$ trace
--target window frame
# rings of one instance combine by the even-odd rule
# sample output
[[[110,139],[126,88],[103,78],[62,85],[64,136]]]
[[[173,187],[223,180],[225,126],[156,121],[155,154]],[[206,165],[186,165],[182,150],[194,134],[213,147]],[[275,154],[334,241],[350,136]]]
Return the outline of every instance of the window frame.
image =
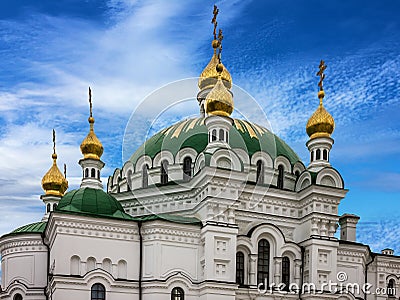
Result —
[[[168,162],[167,160],[163,160],[161,163],[160,168],[161,168],[160,177],[160,183],[163,184],[168,184]]]
[[[266,280],[267,286],[263,288],[267,289],[269,286],[270,264],[270,259],[271,249],[269,241],[266,239],[261,239],[260,241],[259,239],[257,250],[258,250],[257,255],[257,284],[261,284],[260,283],[264,284],[266,278]],[[261,253],[262,255],[264,257],[261,257]]]
[[[261,159],[256,162],[256,183],[259,184],[264,184],[264,163]]]
[[[281,272],[281,282],[285,284],[284,291],[289,291],[290,281],[290,260],[288,256],[284,256],[282,259]]]
[[[192,177],[192,158],[190,156],[186,156],[183,161],[183,178],[185,181],[189,181]]]
[[[19,293],[17,293],[13,296],[13,300],[23,300],[23,296]]]
[[[387,289],[387,296],[390,298],[395,298],[396,296],[396,283],[394,279],[392,278],[388,280]],[[394,290],[394,294],[392,290],[392,288]]]
[[[142,188],[147,188],[148,186],[148,172],[149,168],[148,164],[144,164],[142,167]]]
[[[245,254],[241,251],[237,251],[236,256],[236,282],[239,286],[243,286],[245,283]]]
[[[321,151],[322,150],[318,149],[316,151],[316,160],[321,160]]]
[[[278,189],[283,189],[284,187],[284,171],[285,173],[284,167],[281,163],[278,167],[278,171],[277,186]]]
[[[174,287],[171,291],[171,300],[184,300],[185,296],[185,294],[184,290],[180,287]]]
[[[91,290],[91,300],[105,300],[106,298],[106,290],[104,285],[100,283],[96,283],[92,285]],[[96,293],[101,293],[103,294],[102,297],[97,294],[94,296],[93,294]],[[103,290],[93,290],[96,288],[100,288]]]

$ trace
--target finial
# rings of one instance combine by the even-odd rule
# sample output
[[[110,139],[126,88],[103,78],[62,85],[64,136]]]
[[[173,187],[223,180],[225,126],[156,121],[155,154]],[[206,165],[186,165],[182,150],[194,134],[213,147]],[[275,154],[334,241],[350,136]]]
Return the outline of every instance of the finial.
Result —
[[[217,24],[218,24],[216,18],[217,20],[217,16],[219,12],[218,6],[214,5],[213,13],[213,17],[211,23],[214,24],[213,34],[214,36],[214,40],[217,40],[217,32],[216,34]]]
[[[65,163],[64,164],[64,176],[66,179],[67,175],[67,167]]]
[[[90,117],[92,117],[92,100],[91,89],[89,86],[89,98],[90,112]]]
[[[55,161],[57,159],[56,148],[56,134],[54,128],[52,132],[53,134],[53,152],[52,157]]]
[[[327,67],[325,64],[324,60],[321,60],[319,66],[319,70],[316,75],[320,77],[320,80],[318,84],[320,91],[319,89],[318,97],[320,100],[320,105],[322,105],[322,100],[324,97],[325,96],[323,86],[323,82],[325,78],[325,76],[324,71],[325,71]]]
[[[53,134],[53,154],[56,154],[56,141],[55,138],[56,140],[55,134],[55,130],[54,128],[52,132]]]

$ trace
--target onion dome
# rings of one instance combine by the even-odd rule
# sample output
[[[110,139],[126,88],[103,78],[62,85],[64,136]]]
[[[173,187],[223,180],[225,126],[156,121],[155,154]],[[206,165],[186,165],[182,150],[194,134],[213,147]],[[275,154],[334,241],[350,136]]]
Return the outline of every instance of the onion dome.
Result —
[[[57,165],[57,155],[55,149],[55,132],[53,129],[53,155],[52,153],[53,165],[44,176],[42,179],[42,187],[46,195],[63,196],[68,187],[68,182],[63,174],[62,174]]]
[[[130,215],[126,214],[121,204],[114,197],[100,189],[86,187],[71,191],[65,194],[60,201],[57,207],[57,212],[80,214],[92,216],[120,219],[131,220],[132,218]]]
[[[310,118],[307,123],[306,127],[306,131],[310,138],[311,139],[319,137],[330,137],[334,130],[335,125],[334,120],[330,113],[325,109],[323,105],[324,91],[319,91],[318,96],[320,100],[319,106]]]
[[[318,84],[319,88],[318,97],[320,101],[319,107],[317,109],[310,118],[307,123],[306,127],[306,131],[310,138],[311,139],[319,137],[330,137],[334,130],[335,123],[333,118],[326,110],[323,105],[323,99],[325,95],[323,88],[323,82],[325,78],[324,72],[327,67],[322,59],[319,66],[319,70],[316,75],[320,77],[320,80]]]
[[[219,63],[217,52],[217,48],[219,48],[220,42],[215,38],[212,42],[212,46],[214,50],[214,54],[208,64],[202,72],[198,81],[198,87],[202,90],[213,87],[217,83],[219,75],[216,68]],[[221,76],[222,81],[226,88],[230,89],[232,86],[232,79],[230,74],[226,68],[222,64],[223,70]]]
[[[209,93],[206,98],[205,105],[205,112],[210,115],[216,115],[220,116],[229,117],[233,111],[234,107],[233,97],[232,94],[222,82],[222,75],[224,68],[222,64],[217,64],[216,68],[216,72],[219,74],[217,82],[213,88]]]
[[[103,146],[98,138],[94,132],[94,124],[95,120],[92,115],[91,89],[89,87],[89,97],[90,111],[90,115],[88,119],[88,121],[90,125],[90,130],[88,134],[84,140],[82,142],[80,146],[81,151],[84,156],[85,159],[92,159],[99,160],[102,155],[104,150]]]

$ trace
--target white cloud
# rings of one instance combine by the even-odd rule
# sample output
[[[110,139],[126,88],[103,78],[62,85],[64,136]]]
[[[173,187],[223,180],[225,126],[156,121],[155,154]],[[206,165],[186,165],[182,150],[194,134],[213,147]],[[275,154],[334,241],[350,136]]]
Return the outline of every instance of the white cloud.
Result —
[[[395,255],[399,255],[400,251],[400,244],[398,238],[400,234],[400,227],[397,219],[385,219],[387,220],[373,221],[360,221],[357,227],[357,241],[370,245],[372,251],[379,253],[386,248],[391,248],[395,251]]]

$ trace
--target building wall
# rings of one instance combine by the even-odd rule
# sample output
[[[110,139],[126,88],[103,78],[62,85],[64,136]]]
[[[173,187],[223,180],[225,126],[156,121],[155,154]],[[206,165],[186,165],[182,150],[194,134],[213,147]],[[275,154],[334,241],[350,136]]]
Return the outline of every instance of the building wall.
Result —
[[[43,242],[40,234],[28,234],[24,235],[12,235],[2,239],[0,244],[1,258],[2,282],[1,286],[3,291],[0,295],[0,299],[11,299],[17,292],[26,297],[23,299],[44,299],[44,289],[47,284],[47,249]]]

